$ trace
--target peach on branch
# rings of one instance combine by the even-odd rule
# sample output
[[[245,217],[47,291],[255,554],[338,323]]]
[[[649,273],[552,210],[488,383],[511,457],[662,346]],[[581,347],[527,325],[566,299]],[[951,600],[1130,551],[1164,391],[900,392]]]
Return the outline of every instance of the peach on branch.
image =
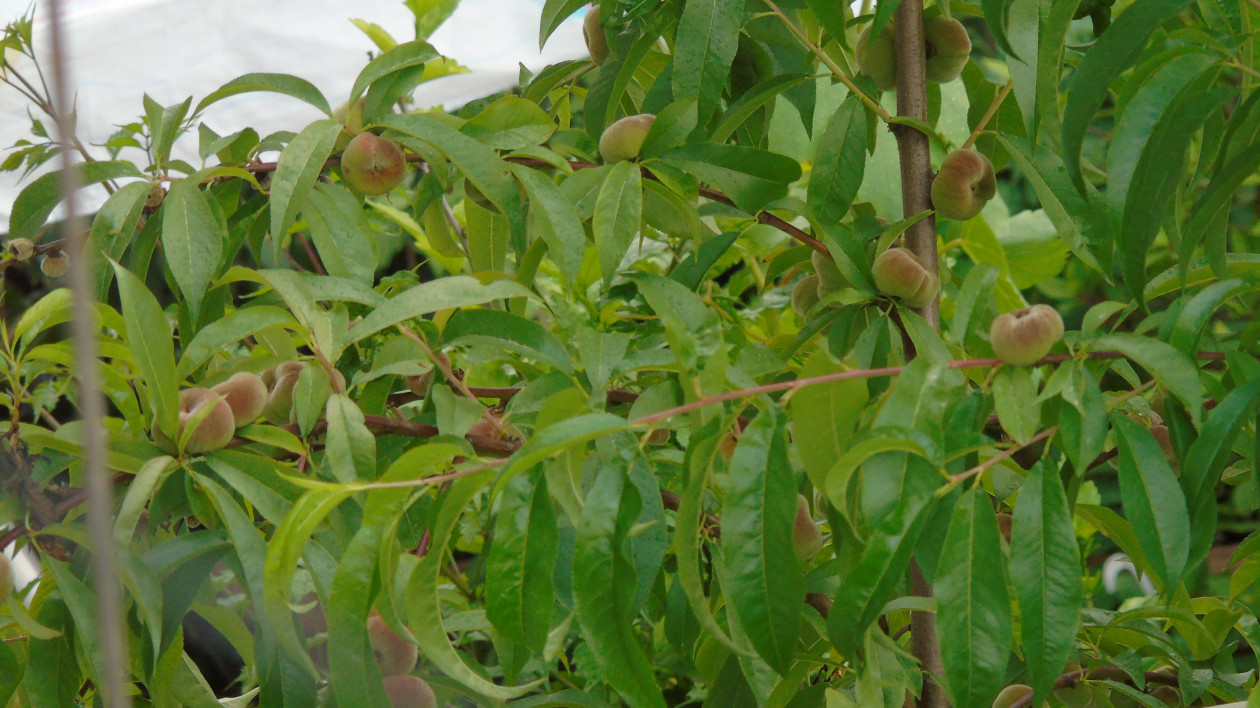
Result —
[[[896,72],[894,31],[890,22],[876,37],[871,38],[871,28],[869,24],[859,37],[855,52],[860,72],[872,79],[879,90],[886,91],[896,87]]]
[[[1063,322],[1059,314],[1048,305],[1039,304],[1000,315],[995,319],[990,330],[990,342],[997,357],[1006,363],[1014,365],[1030,365],[1047,355],[1055,343],[1062,338],[1064,331]]]
[[[252,423],[262,415],[268,399],[268,390],[262,379],[257,375],[250,372],[238,372],[225,381],[210,389],[223,396],[232,411],[236,427],[241,427]]]
[[[222,448],[232,439],[236,427],[232,410],[221,395],[205,388],[195,387],[180,392],[176,440],[188,436],[184,448],[186,453],[199,454]],[[154,427],[154,439],[158,446],[171,453],[176,451],[176,444],[159,429]],[[186,433],[191,425],[191,431]]]
[[[264,415],[269,422],[279,425],[283,425],[291,422],[293,411],[293,392],[302,369],[306,366],[304,362],[286,362],[276,366],[264,379],[272,381],[264,410]]]
[[[602,64],[607,57],[609,52],[606,35],[604,30],[600,23],[600,5],[592,5],[588,10],[583,22],[583,35],[592,61],[596,64]]]
[[[418,647],[395,632],[381,616],[375,614],[368,618],[367,631],[374,656],[383,676],[390,676],[409,673],[415,665],[418,657]]]
[[[396,143],[364,131],[352,138],[341,155],[341,168],[344,181],[351,190],[361,195],[372,196],[384,194],[395,188],[401,181],[406,171],[406,159],[400,146]]]
[[[16,260],[20,262],[24,262],[30,259],[34,252],[35,245],[30,239],[22,238],[11,239],[8,245],[8,249],[11,256]]]
[[[872,265],[872,275],[877,289],[883,294],[903,299],[910,306],[918,308],[924,307],[934,299],[939,291],[939,280],[935,268],[930,266],[908,249],[900,247],[893,247],[878,255]]]
[[[798,560],[803,562],[811,560],[821,549],[824,544],[824,540],[821,532],[811,516],[808,501],[804,496],[798,494],[797,507],[793,533],[794,547]]]
[[[834,260],[828,255],[814,250],[811,254],[811,260],[818,278],[818,295],[820,299],[837,290],[850,287],[850,283],[839,270]]]
[[[639,114],[625,117],[609,125],[604,131],[599,140],[599,152],[605,163],[610,164],[633,159],[638,157],[644,141],[655,120],[655,114]]]
[[[925,19],[923,23],[926,57],[926,76],[929,80],[939,83],[947,83],[957,78],[969,60],[972,47],[966,28],[958,20],[938,15]]]
[[[992,703],[992,708],[1009,708],[1018,701],[1032,694],[1034,691],[1032,687],[1024,684],[1014,684],[1004,687]]]
[[[793,289],[791,297],[791,303],[794,310],[803,317],[820,301],[819,293],[820,289],[820,278],[816,274],[800,280]]]
[[[437,704],[436,696],[430,686],[421,678],[409,675],[395,675],[385,678],[384,683],[386,694],[389,699],[392,708],[436,708]]]
[[[41,270],[45,275],[51,278],[59,278],[65,275],[69,269],[69,264],[67,255],[63,252],[48,254],[43,258],[40,264]]]
[[[996,194],[996,181],[992,163],[982,153],[969,149],[953,150],[945,159],[931,185],[931,195],[932,203],[938,217],[963,221],[974,218]]]

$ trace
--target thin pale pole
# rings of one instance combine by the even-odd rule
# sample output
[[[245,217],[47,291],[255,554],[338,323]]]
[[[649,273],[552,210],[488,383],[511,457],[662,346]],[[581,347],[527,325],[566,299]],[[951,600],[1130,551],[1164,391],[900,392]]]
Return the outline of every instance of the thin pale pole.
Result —
[[[84,252],[86,233],[83,220],[76,211],[75,194],[80,182],[70,145],[74,144],[74,128],[71,116],[72,96],[60,0],[49,0],[51,42],[53,58],[53,95],[62,165],[60,188],[66,215],[63,227],[65,250],[69,259],[69,277],[73,295],[72,333],[75,346],[79,402],[82,426],[85,487],[88,494],[88,524],[96,545],[93,556],[98,622],[96,627],[82,629],[99,632],[102,656],[98,657],[105,673],[100,687],[108,708],[130,708],[130,695],[124,690],[128,655],[126,636],[123,630],[121,595],[116,571],[112,527],[112,480],[104,464],[105,433],[103,422],[105,410],[99,382],[97,335],[98,331],[91,294],[90,277]]]

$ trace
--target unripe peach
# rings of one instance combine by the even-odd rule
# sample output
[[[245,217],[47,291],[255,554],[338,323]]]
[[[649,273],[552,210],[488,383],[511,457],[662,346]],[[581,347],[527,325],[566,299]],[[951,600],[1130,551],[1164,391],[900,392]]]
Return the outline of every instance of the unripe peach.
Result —
[[[290,422],[293,414],[293,393],[299,376],[306,363],[300,362],[286,362],[277,366],[273,371],[272,375],[274,382],[269,392],[264,410],[264,415],[268,421],[278,425],[283,425]]]
[[[436,708],[437,704],[436,696],[429,685],[421,678],[409,675],[396,675],[385,678],[384,683],[386,692],[391,704],[391,708]]]
[[[655,119],[655,114],[638,114],[623,118],[613,123],[606,128],[600,138],[599,145],[599,152],[605,163],[610,164],[637,158],[643,143]]]
[[[992,163],[981,153],[968,149],[954,150],[946,157],[931,185],[932,203],[938,217],[963,221],[974,218],[996,194],[996,181]]]
[[[1010,544],[1013,526],[1013,518],[1010,513],[1002,512],[995,515],[1001,536]]]
[[[258,419],[266,406],[268,397],[267,387],[259,376],[250,372],[238,372],[227,380],[210,389],[223,396],[232,411],[236,427],[247,425]]]
[[[43,273],[50,278],[59,278],[63,276],[68,272],[69,266],[67,255],[63,252],[46,255],[42,260],[40,266]]]
[[[583,35],[592,61],[596,64],[602,64],[607,57],[609,52],[605,31],[600,24],[600,5],[593,5],[587,11],[583,24]]]
[[[145,208],[151,212],[157,210],[163,202],[167,193],[166,189],[159,183],[154,183],[151,188],[149,193],[146,198]]]
[[[990,342],[997,357],[1008,364],[1017,365],[1027,365],[1032,364],[1047,355],[1054,344],[1062,338],[1064,331],[1062,319],[1056,311],[1048,305],[1040,304],[998,316],[993,322],[990,332]]]
[[[7,555],[0,552],[0,603],[5,602],[11,594],[14,588],[14,582],[11,562]]]
[[[368,618],[367,630],[373,653],[382,675],[389,676],[408,673],[415,666],[418,656],[418,647],[393,631],[381,616],[374,615]]]
[[[910,250],[898,246],[887,250],[877,256],[872,265],[872,275],[877,289],[883,294],[900,298],[913,307],[920,308],[931,302],[939,291],[939,280],[935,268],[931,267]]]
[[[658,428],[651,431],[646,438],[646,444],[658,446],[668,444],[670,437],[670,430],[667,428]]]
[[[409,376],[405,377],[405,382],[408,389],[418,397],[423,398],[427,396],[432,379],[432,370],[419,376]]]
[[[924,19],[923,26],[926,55],[926,76],[929,80],[940,83],[947,83],[957,78],[969,60],[972,45],[966,29],[958,20],[940,15]]]
[[[1004,688],[995,699],[992,704],[992,708],[1008,708],[1019,700],[1033,693],[1032,687],[1024,684],[1013,684]]]
[[[1172,686],[1162,685],[1150,692],[1150,696],[1162,702],[1168,706],[1175,707],[1182,706],[1180,692]]]
[[[820,299],[837,290],[850,287],[850,283],[839,270],[835,262],[829,255],[814,251],[811,255],[811,260],[814,266],[818,279],[818,295]]]
[[[29,260],[33,256],[35,245],[30,239],[22,238],[17,238],[10,241],[8,245],[9,252],[13,258],[19,262],[24,262]]]
[[[357,135],[363,131],[364,125],[363,114],[366,97],[361,97],[352,105],[348,101],[341,104],[333,110],[331,117],[338,122],[342,123],[346,131],[352,135]]]
[[[801,562],[809,561],[819,552],[824,544],[822,534],[810,514],[808,500],[802,495],[798,495],[797,509],[793,534],[794,546],[797,557]]]
[[[883,28],[878,36],[871,38],[871,28],[869,24],[859,37],[855,52],[860,72],[873,80],[879,90],[886,91],[896,87],[896,72],[894,33],[891,23]]]
[[[801,279],[794,288],[791,297],[791,303],[794,310],[802,317],[808,314],[819,301],[820,277],[815,275]]]
[[[222,448],[232,439],[235,429],[235,424],[231,409],[221,395],[205,388],[196,387],[181,391],[176,439],[183,437],[187,426],[199,417],[201,419],[188,437],[185,447],[187,453],[198,454]],[[155,428],[154,437],[159,446],[172,452],[176,448],[171,440],[165,436],[160,429]]]
[[[365,131],[352,138],[342,154],[341,161],[342,175],[345,182],[352,191],[363,195],[372,196],[384,194],[392,190],[401,182],[406,170],[406,158],[398,144]]]

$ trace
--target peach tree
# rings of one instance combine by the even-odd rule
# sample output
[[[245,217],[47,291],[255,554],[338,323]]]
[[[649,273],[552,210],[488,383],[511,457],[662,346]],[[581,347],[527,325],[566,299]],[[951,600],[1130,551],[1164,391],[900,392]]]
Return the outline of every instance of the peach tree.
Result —
[[[461,69],[425,41],[454,4],[412,1],[416,38],[405,42],[360,21],[378,47],[339,106],[303,77],[254,73],[172,106],[154,101],[95,151],[44,124],[61,116],[42,79],[13,63],[0,78],[31,101],[32,137],[11,148],[1,167],[28,173],[61,153],[82,153],[79,165],[30,179],[10,210],[0,350],[8,431],[0,456],[2,542],[39,561],[40,577],[14,589],[9,564],[0,560],[0,705],[104,705],[111,690],[142,706],[550,706],[1199,706],[1245,701],[1257,682],[1260,472],[1257,467],[1260,97],[1255,40],[1260,4],[1243,0],[1020,0],[865,2],[860,12],[826,0],[605,0],[580,23],[593,58],[522,72],[518,87],[448,112],[416,109],[429,81]],[[310,104],[323,118],[266,136],[245,125],[221,136],[200,120],[205,108],[259,90]],[[91,297],[99,392],[78,386],[68,268]],[[97,451],[112,478],[111,534],[84,529],[85,459]],[[109,196],[81,230],[49,221],[71,183]],[[546,0],[540,44],[583,7],[581,0]],[[0,48],[34,58],[29,17],[8,25]],[[82,415],[87,396],[104,396],[104,418]],[[113,625],[102,592],[120,592]],[[93,425],[107,432],[103,450],[89,445]]]

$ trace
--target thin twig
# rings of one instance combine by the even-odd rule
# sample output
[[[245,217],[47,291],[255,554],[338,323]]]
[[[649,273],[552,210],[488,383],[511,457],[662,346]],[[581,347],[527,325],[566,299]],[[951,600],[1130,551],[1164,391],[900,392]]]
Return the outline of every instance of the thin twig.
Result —
[[[961,147],[964,149],[970,148],[986,128],[988,123],[997,112],[1007,96],[1013,88],[1013,80],[1007,82],[997,93],[991,104],[971,134]]]
[[[449,364],[449,360],[443,355],[436,352],[420,337],[400,323],[398,327],[403,334],[411,339],[424,349],[426,353],[434,363],[442,372],[449,384],[469,399],[477,402],[477,397],[471,392],[463,380],[455,375]],[[488,409],[483,409],[482,415],[495,429],[502,437],[511,437],[505,429],[497,417],[491,414]]]

